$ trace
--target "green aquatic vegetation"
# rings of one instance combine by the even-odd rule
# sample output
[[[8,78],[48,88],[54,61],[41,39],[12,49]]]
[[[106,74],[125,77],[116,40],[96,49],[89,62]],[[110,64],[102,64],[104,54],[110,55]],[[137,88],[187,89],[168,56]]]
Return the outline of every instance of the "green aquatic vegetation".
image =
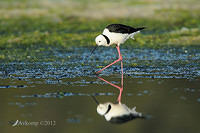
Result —
[[[14,0],[6,1],[4,0],[0,2],[0,56],[0,61],[20,61],[24,60],[31,61],[40,61],[38,60],[51,61],[56,60],[52,53],[56,50],[61,50],[66,51],[71,50],[76,47],[90,47],[95,45],[95,37],[100,34],[105,26],[111,23],[122,23],[136,27],[144,26],[148,27],[139,34],[135,36],[135,41],[129,40],[121,47],[148,48],[182,47],[192,47],[199,48],[200,44],[200,27],[199,20],[200,22],[199,8],[189,9],[187,5],[182,8],[181,7],[173,8],[168,7],[162,8],[152,8],[153,14],[152,16],[137,16],[123,17],[117,16],[101,18],[97,18],[92,16],[88,17],[83,15],[81,16],[73,14],[74,10],[72,6],[77,7],[77,11],[81,13],[86,11],[80,8],[84,5],[89,10],[95,10],[95,8],[91,8],[89,2],[85,0],[87,4],[82,4],[85,2],[79,0],[75,2],[70,1],[69,5],[64,2],[53,2],[48,0],[38,5],[39,1],[32,2],[23,0],[13,1]],[[147,6],[153,7],[163,2],[159,1],[153,1],[151,2],[144,0],[140,2],[132,1],[120,2],[123,9],[125,6],[131,9],[135,5],[140,5],[139,11]],[[112,1],[109,2],[96,0],[97,6],[102,8],[111,4],[112,8],[116,6]],[[48,54],[52,58],[44,58]],[[61,9],[57,7],[66,7]],[[67,7],[71,4],[71,8]],[[81,2],[78,5],[77,2]],[[175,0],[175,5],[177,4]]]

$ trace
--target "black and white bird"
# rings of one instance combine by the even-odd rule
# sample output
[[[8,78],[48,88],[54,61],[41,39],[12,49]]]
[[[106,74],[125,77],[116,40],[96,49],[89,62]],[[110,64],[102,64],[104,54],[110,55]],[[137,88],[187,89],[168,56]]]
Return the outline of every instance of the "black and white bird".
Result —
[[[121,100],[121,96],[123,89],[123,60],[122,56],[120,52],[120,44],[123,44],[128,38],[134,39],[134,35],[144,29],[146,27],[134,28],[133,27],[121,24],[110,24],[104,29],[102,34],[98,35],[95,40],[97,46],[110,46],[114,44],[116,44],[116,47],[118,52],[119,58],[117,60],[101,69],[102,70],[97,71],[96,74],[100,73],[100,72],[114,64],[120,61],[121,61],[121,80],[120,95],[118,99],[119,103]],[[96,46],[92,52],[93,53],[94,51],[97,47]]]
[[[133,27],[121,24],[112,24],[108,25],[104,30],[103,33],[97,36],[95,40],[97,45],[100,46],[109,46],[113,44],[117,44],[119,46],[124,43],[127,39],[132,38],[130,39],[134,39],[134,35],[137,33],[138,33],[146,27],[137,28],[133,28]]]
[[[120,49],[119,47],[121,43],[122,45],[125,41],[129,39],[129,38],[134,39],[134,35],[138,33],[146,27],[134,28],[133,27],[121,24],[110,24],[104,29],[102,34],[98,35],[95,40],[97,46],[110,46],[114,44],[116,44],[116,47],[118,51],[119,57],[118,61],[114,62],[97,72],[98,73],[102,71],[108,67],[121,60],[122,62],[122,57],[120,53]],[[94,51],[93,49],[92,53]]]

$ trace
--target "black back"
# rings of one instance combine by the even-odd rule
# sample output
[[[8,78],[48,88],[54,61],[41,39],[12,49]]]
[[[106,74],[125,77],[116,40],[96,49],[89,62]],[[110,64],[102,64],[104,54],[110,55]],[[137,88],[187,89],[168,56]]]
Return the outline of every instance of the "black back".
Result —
[[[106,27],[110,32],[120,33],[125,34],[130,34],[141,30],[145,28],[146,27],[137,28],[133,28],[133,27],[121,24],[111,24]]]

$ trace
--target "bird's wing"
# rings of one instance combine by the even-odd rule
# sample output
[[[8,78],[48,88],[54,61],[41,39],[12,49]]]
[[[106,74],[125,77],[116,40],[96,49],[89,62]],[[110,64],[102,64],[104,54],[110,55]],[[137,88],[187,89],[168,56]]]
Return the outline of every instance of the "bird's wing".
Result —
[[[138,28],[134,28],[130,26],[128,26],[121,24],[111,24],[106,27],[110,32],[121,33],[126,34],[127,33],[128,34],[136,32],[140,30],[144,29],[144,27]]]

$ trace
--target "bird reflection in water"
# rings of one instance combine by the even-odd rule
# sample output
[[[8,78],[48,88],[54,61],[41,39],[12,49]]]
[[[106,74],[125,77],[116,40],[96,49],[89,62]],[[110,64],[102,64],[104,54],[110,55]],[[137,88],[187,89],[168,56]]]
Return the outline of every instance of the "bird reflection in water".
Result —
[[[135,119],[138,118],[143,118],[141,119],[146,118],[142,115],[143,114],[136,111],[136,107],[132,108],[132,109],[125,105],[126,104],[118,103],[115,104],[111,102],[101,103],[100,104],[94,96],[92,96],[93,98],[96,102],[98,104],[97,109],[97,113],[100,115],[105,117],[106,121],[117,124],[121,124]]]
[[[105,117],[106,121],[113,123],[119,124],[127,122],[137,118],[145,118],[143,114],[136,111],[136,107],[132,108],[132,109],[127,106],[126,105],[121,103],[121,100],[119,101],[121,98],[122,92],[120,91],[118,98],[118,103],[107,102],[105,103],[99,103],[99,101],[94,97],[96,96],[92,96],[93,100],[97,103],[97,113],[100,115]],[[108,81],[102,78],[98,77],[100,79],[104,81],[117,88],[120,87],[116,85],[111,83]]]

